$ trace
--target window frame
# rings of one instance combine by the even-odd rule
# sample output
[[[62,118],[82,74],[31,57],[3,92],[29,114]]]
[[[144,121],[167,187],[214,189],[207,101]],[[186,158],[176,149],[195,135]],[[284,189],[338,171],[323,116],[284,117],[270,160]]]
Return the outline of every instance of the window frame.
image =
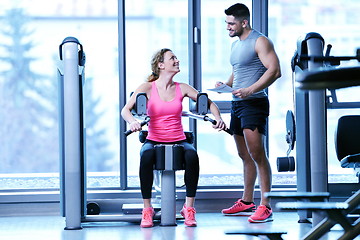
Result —
[[[201,90],[201,53],[200,44],[195,40],[194,27],[200,29],[200,4],[201,0],[188,0],[189,10],[189,66],[194,66],[189,68],[190,80],[190,84],[196,88]],[[138,189],[132,189],[128,187],[127,180],[127,142],[124,134],[120,134],[120,183],[119,188],[114,188],[108,189],[102,188],[89,190],[89,199],[129,198],[140,197],[140,193]],[[58,202],[60,193],[58,189],[31,189],[29,190],[8,190],[0,191],[0,203],[14,203],[37,202]],[[118,0],[118,32],[119,36],[118,40],[119,72],[119,100],[120,108],[125,105],[127,99],[126,92],[126,62],[120,60],[125,58],[126,52],[125,37],[125,0]],[[200,198],[233,198],[242,191],[242,186],[217,186],[215,187],[199,187],[199,194]],[[253,17],[253,21],[252,25],[267,35],[268,31],[267,10],[268,12],[268,0],[253,0],[252,13]],[[336,183],[331,183],[329,189],[335,196],[349,191],[357,187],[357,183],[352,184]],[[222,112],[230,112],[230,102],[226,101],[218,101],[217,104]],[[274,185],[273,190],[277,190],[296,191],[296,186],[290,185]],[[125,132],[126,128],[126,122],[120,118],[120,132]],[[196,133],[196,124],[195,120],[190,120],[190,128]]]

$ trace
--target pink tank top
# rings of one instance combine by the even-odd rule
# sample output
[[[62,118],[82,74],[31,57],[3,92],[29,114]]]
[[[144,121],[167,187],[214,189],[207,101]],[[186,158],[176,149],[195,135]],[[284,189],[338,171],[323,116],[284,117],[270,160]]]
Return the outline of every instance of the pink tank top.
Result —
[[[174,142],[184,140],[186,139],[183,129],[181,117],[182,115],[182,104],[183,96],[180,88],[179,83],[175,82],[176,90],[175,98],[171,101],[163,101],[160,97],[154,80],[152,83],[151,95],[149,99],[147,105],[147,115],[151,118],[148,127],[148,135],[147,139],[159,142]]]

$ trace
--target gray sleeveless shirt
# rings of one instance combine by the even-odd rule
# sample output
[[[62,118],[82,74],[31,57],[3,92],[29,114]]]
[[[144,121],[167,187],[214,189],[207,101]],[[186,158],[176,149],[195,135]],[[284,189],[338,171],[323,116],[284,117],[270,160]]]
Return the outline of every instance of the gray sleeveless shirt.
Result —
[[[230,62],[233,67],[234,80],[233,81],[233,89],[245,88],[251,85],[257,81],[264,73],[267,70],[258,57],[255,51],[255,45],[256,41],[260,36],[264,36],[263,34],[255,30],[252,30],[248,37],[244,40],[241,41],[240,39],[236,40],[232,45],[231,50]],[[245,99],[261,98],[267,96],[267,95],[264,89],[260,91],[255,93],[254,93]],[[233,96],[233,101],[240,101],[244,99],[242,99],[234,95]]]

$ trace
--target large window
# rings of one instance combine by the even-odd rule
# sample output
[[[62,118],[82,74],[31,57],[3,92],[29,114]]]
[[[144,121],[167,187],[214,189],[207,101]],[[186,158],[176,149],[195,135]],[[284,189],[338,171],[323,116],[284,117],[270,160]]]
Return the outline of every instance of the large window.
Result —
[[[145,82],[147,78],[151,73],[151,59],[154,53],[162,48],[170,48],[180,61],[180,73],[176,75],[174,81],[189,83],[188,64],[188,0],[179,0],[175,1],[169,0],[129,0],[125,1],[126,57],[126,72],[127,96],[137,88],[141,83]],[[127,136],[127,161],[128,187],[138,187],[139,152],[142,144],[139,142],[138,133]]]
[[[86,110],[88,187],[119,187],[120,166],[119,113],[118,8],[118,0],[95,0],[89,1],[55,0],[51,1],[39,0],[0,1],[0,189],[59,188],[59,172],[58,89],[57,68],[61,68],[59,57],[59,45],[68,36],[76,37],[83,46],[86,54],[85,77],[85,106]],[[345,3],[333,0],[327,1],[326,8],[320,1],[291,1],[271,0],[269,4],[268,33],[280,58],[282,75],[269,89],[271,112],[269,120],[269,157],[275,178],[273,184],[296,184],[295,173],[276,173],[276,157],[285,156],[288,147],[285,140],[285,115],[287,110],[293,110],[293,83],[290,62],[296,47],[297,38],[309,32],[319,32],[327,43],[333,45],[332,55],[355,55],[356,48],[360,47],[359,17],[360,3],[350,0]],[[126,57],[119,61],[126,61],[126,97],[150,74],[150,59],[158,49],[166,47],[172,49],[180,61],[181,71],[174,80],[181,82],[189,82],[189,65],[188,26],[188,0],[125,0],[125,25]],[[238,1],[201,0],[201,83],[203,92],[207,92],[213,101],[230,101],[232,96],[207,91],[217,81],[227,81],[231,71],[229,56],[232,39],[227,35],[224,10]],[[219,186],[242,185],[242,164],[237,155],[233,138],[224,133],[214,131],[207,122],[198,122],[198,148],[201,164],[200,186]],[[328,115],[329,182],[357,182],[352,169],[341,169],[335,154],[333,138],[337,118],[345,114],[359,114],[359,109],[330,109]],[[127,171],[129,187],[139,187],[138,174],[140,144],[136,133],[127,137]],[[360,101],[357,88],[339,90],[338,101]],[[227,109],[222,116],[228,124],[230,119]],[[356,60],[341,65],[359,65]],[[245,4],[251,9],[253,1],[247,0]],[[184,119],[186,129],[188,121]],[[290,153],[295,156],[295,150]]]
[[[229,60],[231,44],[236,38],[230,38],[226,29],[225,16],[224,10],[237,2],[230,1],[201,0],[201,19],[202,33],[201,37],[202,41],[201,52],[202,80],[202,91],[207,93],[210,99],[214,101],[231,101],[232,97],[230,93],[224,93],[220,94],[206,90],[214,87],[215,83],[218,81],[226,82],[231,74],[232,68]],[[242,173],[243,171],[242,161],[238,156],[235,143],[233,137],[224,132],[218,132],[212,129],[209,124],[199,122],[197,125],[198,129],[198,151],[200,159],[200,186],[243,185]],[[230,113],[222,113],[222,116],[228,127],[230,122]],[[251,12],[252,4],[251,0],[242,2],[248,6]]]
[[[280,1],[269,1],[268,18],[268,35],[273,42],[281,63],[282,77],[275,82],[269,89],[270,108],[269,127],[269,158],[273,171],[273,184],[296,184],[296,172],[282,173],[277,172],[277,157],[285,157],[289,147],[285,139],[286,131],[285,117],[287,110],[295,111],[294,106],[293,77],[291,69],[291,59],[296,49],[297,40],[306,33],[314,31],[320,33],[325,40],[325,44],[333,44],[333,49],[330,54],[339,56],[350,55],[355,55],[356,50],[359,46],[359,33],[353,31],[359,23],[359,19],[355,16],[360,6],[356,1],[351,1],[347,6],[341,6],[342,11],[338,11],[339,7],[339,1],[330,1],[325,9],[318,1],[301,1],[297,3]],[[233,4],[233,1],[220,1],[202,0],[201,5],[202,45],[202,89],[208,93],[211,99],[219,101],[231,101],[229,94],[217,94],[205,89],[213,88],[215,81],[226,81],[230,75],[231,69],[229,57],[231,43],[234,39],[229,38],[226,31],[224,9]],[[199,184],[214,185],[238,185],[243,183],[241,178],[242,164],[236,153],[236,149],[233,139],[225,134],[215,134],[207,129],[204,124],[198,124],[199,135],[198,146],[201,162],[202,180]],[[352,169],[342,169],[336,157],[334,143],[334,134],[337,121],[340,116],[346,114],[360,114],[359,109],[329,109],[327,123],[329,171],[329,183],[353,182],[357,181]],[[339,89],[338,101],[359,102],[359,97],[355,93],[359,88]],[[334,33],[333,28],[342,28],[343,25],[344,31],[341,35]],[[358,64],[357,60],[348,62],[342,62],[341,66]],[[225,120],[229,123],[229,114],[224,113]],[[296,148],[289,155],[296,156]],[[251,10],[251,1],[245,2]]]
[[[273,42],[281,63],[282,77],[275,82],[269,89],[271,111],[269,120],[270,132],[269,144],[270,156],[270,160],[273,164],[278,156],[285,156],[288,146],[285,140],[286,131],[285,124],[285,118],[287,110],[294,110],[293,97],[293,78],[291,68],[291,59],[297,47],[297,40],[301,37],[310,32],[317,32],[325,39],[325,45],[332,44],[331,56],[354,56],[356,53],[356,49],[360,47],[360,32],[354,31],[360,23],[358,13],[360,9],[360,4],[356,1],[347,1],[347,4],[337,1],[327,1],[325,8],[323,3],[319,1],[269,1],[269,36]],[[339,183],[358,182],[352,169],[341,168],[336,156],[334,144],[334,133],[338,118],[342,115],[351,114],[360,114],[360,109],[329,109],[327,112],[328,116],[327,121],[327,133],[329,183]],[[338,101],[359,102],[358,87],[343,89],[339,90]],[[352,61],[348,62],[342,62],[340,66],[353,65],[358,65],[358,61]],[[342,29],[341,34],[333,30],[335,29]],[[296,149],[289,155],[296,156]],[[291,181],[291,173],[287,173]]]
[[[117,29],[117,0],[97,1],[82,1],[80,5],[75,1],[68,0],[54,1],[32,0],[34,1],[1,1],[0,6],[0,40],[0,120],[0,163],[0,189],[47,188],[59,188],[59,167],[58,92],[57,67],[62,68],[59,59],[59,46],[66,37],[71,36],[76,37],[83,46],[87,57],[86,62],[86,84],[84,88],[87,134],[88,187],[105,186],[115,186],[119,180],[112,182],[100,181],[102,176],[118,179],[119,171],[119,134],[118,130],[119,106],[118,100]]]

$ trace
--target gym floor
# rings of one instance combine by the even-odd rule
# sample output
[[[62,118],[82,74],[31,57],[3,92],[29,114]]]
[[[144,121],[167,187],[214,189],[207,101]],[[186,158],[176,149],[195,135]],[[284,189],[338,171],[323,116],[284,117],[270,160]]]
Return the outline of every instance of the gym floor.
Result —
[[[58,216],[51,215],[35,216],[0,216],[0,226],[1,240],[18,240],[22,239],[31,240],[120,240],[124,239],[159,240],[173,240],[177,239],[192,240],[202,240],[217,239],[221,240],[234,239],[268,239],[265,237],[259,237],[240,235],[233,235],[225,234],[226,231],[239,230],[266,230],[283,231],[288,233],[281,236],[284,239],[294,240],[299,239],[311,229],[311,224],[305,223],[297,224],[298,216],[296,212],[275,212],[273,222],[255,224],[247,222],[247,217],[233,216],[224,216],[220,213],[197,213],[196,218],[198,223],[198,227],[185,227],[183,220],[177,220],[177,226],[171,227],[165,227],[159,226],[159,222],[155,222],[154,228],[140,228],[139,224],[122,222],[112,223],[83,223],[83,230],[64,230],[65,222],[65,218]],[[340,225],[335,225],[332,230],[321,238],[328,240],[337,239],[344,233]],[[355,238],[360,240],[360,237]]]

